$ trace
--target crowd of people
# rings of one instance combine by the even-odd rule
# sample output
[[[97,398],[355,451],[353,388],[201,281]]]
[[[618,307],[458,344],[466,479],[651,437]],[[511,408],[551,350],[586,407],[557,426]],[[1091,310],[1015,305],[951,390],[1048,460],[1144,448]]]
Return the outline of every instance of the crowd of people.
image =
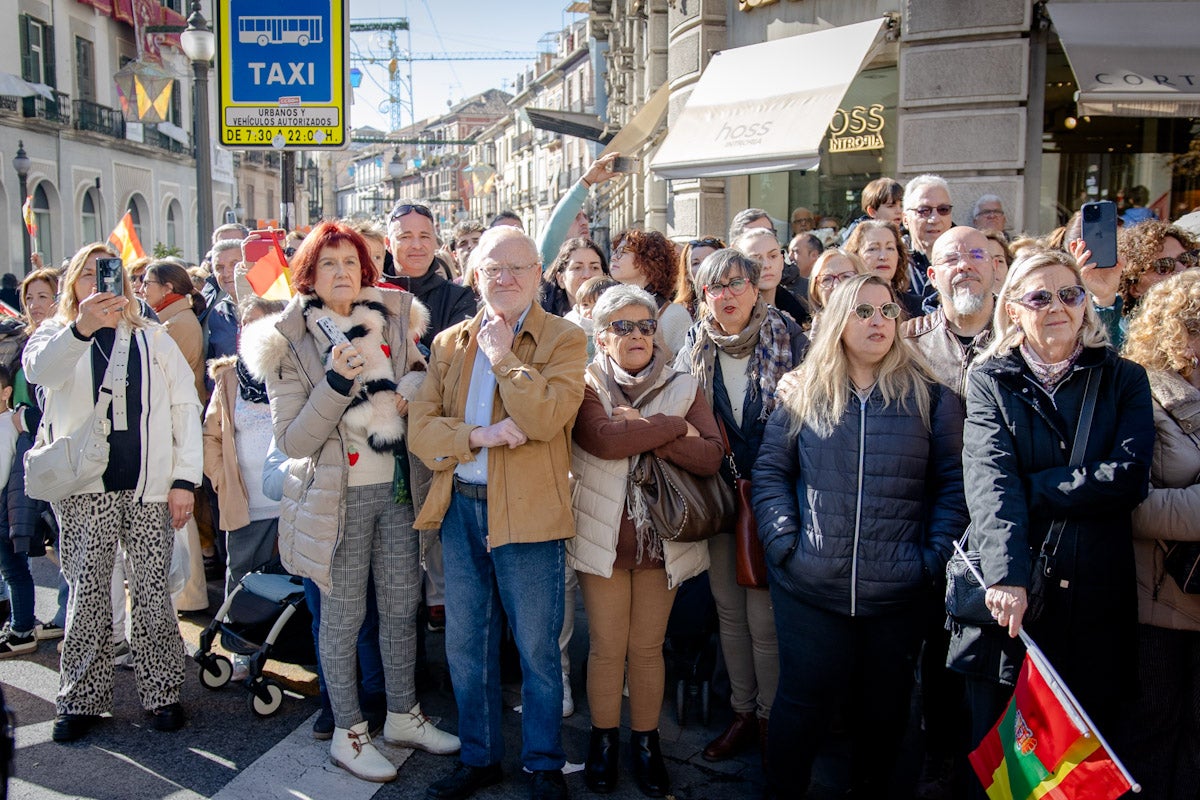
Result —
[[[332,763],[365,781],[388,782],[398,775],[373,738],[459,759],[426,793],[433,800],[457,800],[504,780],[500,651],[512,647],[520,661],[522,753],[534,800],[567,797],[561,720],[574,711],[569,653],[577,589],[588,619],[587,698],[592,724],[582,779],[592,793],[611,793],[620,783],[622,707],[628,697],[628,761],[635,784],[649,798],[672,792],[659,738],[672,616],[681,604],[716,607],[710,645],[728,688],[728,722],[701,752],[711,762],[760,749],[765,797],[803,797],[831,739],[849,748],[849,796],[878,798],[897,792],[897,763],[917,692],[923,762],[911,795],[923,798],[984,797],[965,760],[1006,708],[1024,652],[1021,628],[1037,642],[1151,798],[1195,798],[1200,782],[1200,600],[1174,563],[1200,558],[1200,252],[1193,231],[1153,219],[1126,221],[1115,268],[1094,264],[1078,215],[1045,237],[1012,233],[999,196],[975,198],[970,226],[952,224],[952,188],[937,175],[875,180],[862,189],[863,215],[846,226],[797,207],[786,244],[763,208],[738,211],[727,230],[678,241],[635,227],[613,236],[611,251],[589,237],[588,190],[613,177],[612,155],[600,158],[561,200],[536,241],[511,213],[441,231],[427,205],[398,202],[383,226],[325,220],[289,245],[291,301],[259,298],[246,278],[260,233],[225,224],[199,268],[171,258],[126,263],[113,292],[98,284],[99,261],[116,256],[105,244],[85,244],[61,270],[38,269],[20,284],[21,319],[0,326],[0,468],[8,534],[0,537],[0,570],[11,597],[0,657],[27,655],[44,639],[62,638],[55,742],[79,740],[112,709],[113,663],[132,665],[141,701],[159,731],[182,728],[183,647],[176,612],[206,607],[205,568],[218,561],[226,593],[273,556],[306,582],[323,699],[312,736],[329,741]],[[677,541],[661,528],[640,466],[647,462],[731,487],[747,478],[766,578],[745,580],[746,543],[726,524],[693,541]],[[103,471],[51,503],[25,474],[23,454],[80,432],[98,417],[105,442]],[[415,679],[423,627],[441,630],[458,710],[456,735],[440,729],[422,712]],[[946,567],[958,543],[978,554],[991,621],[946,617]],[[29,557],[56,551],[63,579],[58,617],[36,621]],[[171,584],[177,530],[182,532],[192,579]],[[1055,569],[1049,586],[1035,578],[1035,561],[1050,555]]]

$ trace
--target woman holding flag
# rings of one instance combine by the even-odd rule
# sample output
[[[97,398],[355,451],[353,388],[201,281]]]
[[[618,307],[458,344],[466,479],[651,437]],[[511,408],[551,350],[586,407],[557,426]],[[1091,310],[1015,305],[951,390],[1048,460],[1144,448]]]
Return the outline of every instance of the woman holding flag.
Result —
[[[1122,699],[1134,691],[1136,602],[1131,514],[1146,493],[1155,431],[1146,371],[1109,350],[1106,331],[1089,300],[1078,265],[1068,253],[1033,249],[1014,262],[1000,292],[994,316],[994,339],[969,376],[963,459],[966,496],[971,518],[970,548],[979,551],[988,608],[997,624],[985,626],[953,624],[949,665],[967,676],[973,748],[1003,714],[1025,651],[1017,636],[1023,624],[1101,730],[1113,730]],[[1073,464],[1071,455],[1078,436],[1081,451]],[[1090,406],[1091,423],[1080,424]]]

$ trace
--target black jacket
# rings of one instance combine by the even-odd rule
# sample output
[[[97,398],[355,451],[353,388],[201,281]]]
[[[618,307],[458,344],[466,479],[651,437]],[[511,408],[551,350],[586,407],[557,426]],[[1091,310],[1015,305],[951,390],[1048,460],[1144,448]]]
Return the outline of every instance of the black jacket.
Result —
[[[476,298],[470,289],[451,282],[443,276],[437,256],[424,276],[413,278],[401,275],[397,276],[386,275],[381,279],[389,285],[412,292],[430,311],[430,324],[420,341],[427,355],[435,336],[444,330],[475,315],[477,308]]]
[[[1137,603],[1130,512],[1147,496],[1155,431],[1151,393],[1144,369],[1105,348],[1088,348],[1051,397],[1038,385],[1018,350],[979,365],[968,375],[964,437],[965,490],[972,523],[970,545],[980,551],[985,585],[1030,586],[1032,562],[1054,519],[1066,522],[1057,552],[1056,572],[1042,617],[1026,628],[1079,697],[1082,692],[1100,703],[1132,676]],[[1011,683],[1023,652],[1020,643],[993,629],[965,628],[953,631],[951,667]],[[1082,467],[1068,466],[1089,372],[1101,382]]]
[[[952,542],[967,527],[961,464],[962,406],[949,390],[939,384],[930,384],[930,424],[927,428],[913,404],[886,403],[877,388],[865,402],[852,393],[839,425],[826,437],[804,425],[795,439],[787,435],[792,416],[787,409],[777,409],[768,423],[753,474],[753,501],[772,583],[808,604],[840,614],[870,616],[928,599],[952,549]]]

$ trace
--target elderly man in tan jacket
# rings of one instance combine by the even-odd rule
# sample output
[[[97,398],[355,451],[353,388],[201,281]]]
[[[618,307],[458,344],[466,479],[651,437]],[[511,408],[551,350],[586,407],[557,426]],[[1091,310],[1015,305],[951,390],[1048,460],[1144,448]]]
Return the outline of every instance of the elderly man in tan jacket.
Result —
[[[562,689],[558,637],[564,615],[564,541],[575,534],[569,485],[570,433],[582,399],[587,338],[577,326],[545,312],[536,301],[541,267],[535,243],[516,228],[500,227],[487,231],[470,257],[485,307],[472,319],[445,330],[434,339],[428,377],[410,407],[411,450],[435,472],[431,489],[416,522],[417,529],[441,528],[446,581],[446,650],[458,706],[462,761],[453,773],[430,786],[426,797],[441,800],[464,798],[503,779],[499,655],[502,609],[507,614],[521,658],[523,674],[523,765],[532,772],[531,797],[537,800],[567,797],[561,771],[565,758],[560,735]]]

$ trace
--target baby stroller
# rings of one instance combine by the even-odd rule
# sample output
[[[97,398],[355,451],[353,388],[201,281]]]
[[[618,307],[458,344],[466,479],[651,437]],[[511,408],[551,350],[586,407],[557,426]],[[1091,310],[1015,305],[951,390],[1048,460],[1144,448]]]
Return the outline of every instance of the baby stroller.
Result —
[[[262,675],[267,658],[294,664],[314,664],[316,659],[311,629],[312,617],[306,604],[302,580],[283,571],[276,560],[246,575],[225,601],[209,625],[200,636],[199,647],[193,658],[199,665],[198,677],[203,687],[216,691],[231,681],[233,667],[229,658],[212,652],[212,646],[219,631],[222,645],[228,651],[249,657],[248,676],[241,684],[249,692],[246,699],[249,710],[261,717],[271,716],[281,708],[284,689],[275,681]]]

